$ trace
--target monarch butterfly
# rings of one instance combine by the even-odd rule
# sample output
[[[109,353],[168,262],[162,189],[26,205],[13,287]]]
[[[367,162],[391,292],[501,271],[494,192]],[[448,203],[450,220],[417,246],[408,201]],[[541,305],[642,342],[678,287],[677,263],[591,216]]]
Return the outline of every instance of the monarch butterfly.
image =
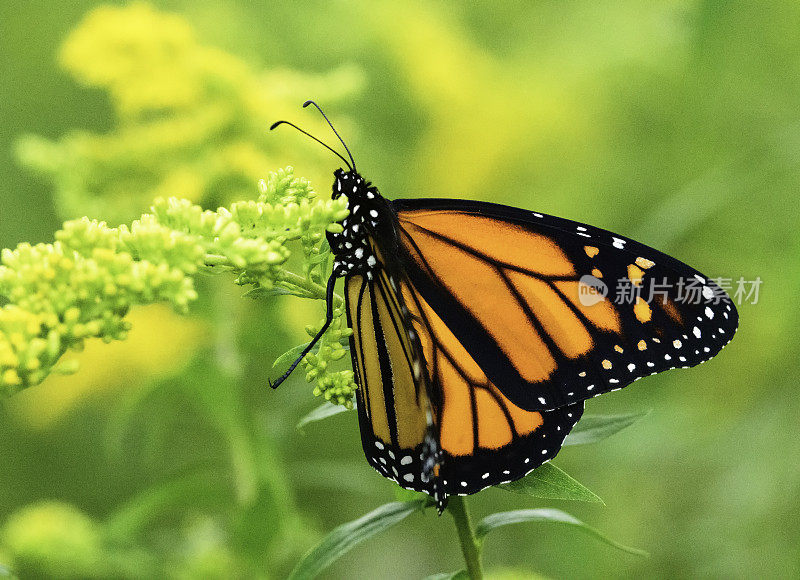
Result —
[[[688,368],[710,359],[733,338],[738,322],[738,314],[728,295],[710,279],[677,260],[631,239],[588,225],[535,212],[485,202],[443,199],[387,200],[359,174],[349,149],[317,103],[306,101],[317,108],[345,148],[349,159],[287,120],[274,125],[289,124],[335,153],[348,168],[334,171],[333,199],[346,194],[350,213],[341,232],[326,234],[335,260],[327,286],[327,319],[319,333],[273,387],[283,381],[317,342],[332,321],[334,284],[344,276],[347,320],[354,333],[350,339],[352,361],[358,389],[356,397],[363,448],[368,462],[381,474],[405,488],[430,494],[441,513],[450,494],[469,495],[487,487],[519,479],[557,454],[565,438],[583,414],[584,400],[625,386],[642,377],[677,367]]]

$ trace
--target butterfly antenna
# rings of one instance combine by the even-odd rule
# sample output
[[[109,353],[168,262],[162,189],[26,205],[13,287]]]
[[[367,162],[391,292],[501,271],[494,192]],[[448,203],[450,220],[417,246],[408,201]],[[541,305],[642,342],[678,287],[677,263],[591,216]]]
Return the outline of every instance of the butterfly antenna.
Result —
[[[319,143],[339,157],[348,167],[352,172],[356,166],[350,164],[342,155],[325,143],[320,140],[309,133],[290,122],[283,120],[274,123],[270,126],[270,130],[273,130],[280,125],[285,124],[292,127]]]
[[[335,285],[337,278],[335,273],[329,277],[326,289],[326,318],[325,322],[319,331],[285,372],[275,381],[269,381],[269,386],[275,389],[288,378],[292,372],[319,341],[332,323],[334,306],[333,302]]]
[[[352,168],[355,172],[356,165],[352,155],[349,149],[344,141],[330,121],[321,108],[317,103],[312,100],[307,100],[303,105],[304,108],[309,105],[313,105],[321,114],[329,125],[346,150],[352,164]]]

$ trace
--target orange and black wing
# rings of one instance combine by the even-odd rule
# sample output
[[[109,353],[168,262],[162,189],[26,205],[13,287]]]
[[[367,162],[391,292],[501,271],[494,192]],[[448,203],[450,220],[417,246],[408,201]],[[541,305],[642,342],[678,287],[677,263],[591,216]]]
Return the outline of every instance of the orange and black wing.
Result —
[[[514,404],[487,376],[440,316],[408,279],[401,281],[401,292],[411,320],[411,337],[419,340],[430,383],[428,390],[435,416],[439,447],[443,456],[442,473],[444,489],[450,494],[471,494],[492,485],[517,480],[558,454],[566,436],[583,414],[583,401],[550,411],[528,411]]]
[[[381,269],[376,277],[352,276],[346,278],[345,300],[348,325],[353,331],[350,340],[352,362],[357,385],[356,400],[363,448],[369,464],[381,474],[405,488],[429,493],[442,508],[447,498],[434,474],[434,467],[439,455],[432,409],[427,388],[427,379],[418,341],[412,341],[408,333],[402,300],[392,288],[388,274]]]
[[[347,320],[354,332],[351,338],[351,355],[358,385],[357,402],[363,446],[368,462],[380,473],[405,488],[430,493],[442,510],[448,495],[473,493],[488,486],[517,479],[556,455],[566,435],[582,415],[583,402],[547,412],[527,411],[515,405],[491,382],[445,324],[399,269],[390,266],[380,268],[376,277],[351,276],[346,281]]]
[[[624,386],[644,376],[678,367],[690,367],[710,359],[733,338],[739,318],[730,298],[712,280],[675,259],[623,236],[565,219],[474,200],[394,200],[398,218],[402,268],[420,302],[421,314],[432,312],[462,348],[459,361],[471,359],[484,378],[511,403],[529,411],[557,409]]]

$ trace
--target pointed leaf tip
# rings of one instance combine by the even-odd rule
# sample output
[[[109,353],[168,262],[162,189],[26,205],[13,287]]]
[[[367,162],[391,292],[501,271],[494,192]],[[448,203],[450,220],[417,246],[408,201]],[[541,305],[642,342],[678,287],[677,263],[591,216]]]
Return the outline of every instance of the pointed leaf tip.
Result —
[[[303,557],[289,576],[290,580],[309,580],[316,577],[321,571],[359,544],[373,536],[395,525],[416,511],[421,511],[424,505],[424,499],[407,502],[395,502],[383,505],[362,517],[351,522],[340,525]]]
[[[642,550],[624,545],[612,540],[595,529],[567,513],[556,509],[528,509],[496,513],[486,517],[476,526],[476,535],[481,541],[491,531],[499,527],[512,524],[530,522],[546,522],[570,525],[590,534],[605,543],[622,551],[642,557],[649,557],[648,553]]]
[[[597,503],[604,503],[600,497],[563,471],[550,463],[545,463],[523,478],[509,483],[496,486],[503,490],[540,498],[582,501]]]
[[[585,444],[597,442],[613,435],[631,425],[647,415],[650,411],[628,414],[606,415],[584,415],[583,417],[568,435],[563,444],[564,446]]]
[[[325,402],[301,418],[296,425],[297,430],[300,430],[310,423],[319,421],[332,416],[348,411],[349,409],[342,405],[338,405],[327,402]]]
[[[289,366],[302,352],[309,344],[307,341],[306,343],[298,345],[285,352],[275,359],[272,366],[273,369],[285,366]]]

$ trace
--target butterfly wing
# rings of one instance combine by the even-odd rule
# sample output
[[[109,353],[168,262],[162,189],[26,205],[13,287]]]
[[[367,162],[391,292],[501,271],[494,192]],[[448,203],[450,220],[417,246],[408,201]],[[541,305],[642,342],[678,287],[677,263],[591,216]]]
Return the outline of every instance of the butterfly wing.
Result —
[[[450,494],[471,494],[490,486],[518,479],[557,455],[566,436],[583,414],[583,401],[550,411],[528,411],[512,403],[486,375],[438,314],[406,278],[401,283],[401,293],[408,308],[413,338],[418,337],[430,379],[429,390],[435,414],[439,445],[443,456],[443,488]]]
[[[393,262],[379,258],[382,265],[376,277],[351,276],[346,281],[347,320],[354,332],[351,338],[351,352],[358,385],[357,400],[363,448],[369,463],[380,473],[405,488],[430,493],[442,510],[448,495],[473,493],[488,486],[517,479],[556,455],[567,434],[582,415],[583,402],[553,411],[526,411],[513,404],[486,377],[472,358]]]
[[[381,474],[408,489],[431,492],[429,481],[423,481],[424,444],[430,429],[429,413],[430,405],[424,383],[413,378],[417,356],[405,330],[403,317],[393,293],[387,291],[384,281],[385,277],[381,275],[370,280],[363,276],[349,277],[346,281],[346,307],[349,326],[354,330],[350,340],[354,374],[359,387],[356,398],[363,447],[368,462]]]
[[[492,384],[515,405],[528,410],[556,409],[622,387],[644,376],[677,367],[690,367],[710,359],[732,338],[738,323],[736,308],[718,285],[687,265],[645,245],[601,229],[561,218],[473,200],[394,200],[403,255],[401,259],[410,284],[464,348]]]

